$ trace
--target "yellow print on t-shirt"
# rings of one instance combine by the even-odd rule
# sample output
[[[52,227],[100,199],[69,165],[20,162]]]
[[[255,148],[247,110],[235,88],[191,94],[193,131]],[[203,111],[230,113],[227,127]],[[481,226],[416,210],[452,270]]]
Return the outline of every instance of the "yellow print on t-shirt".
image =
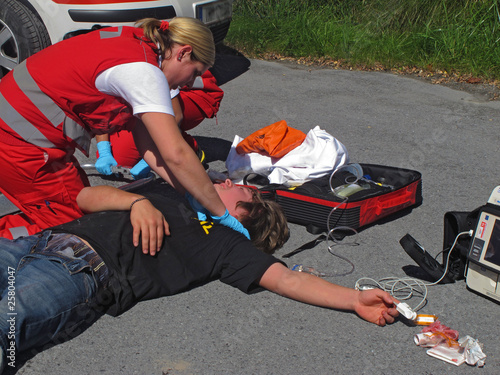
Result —
[[[209,229],[213,227],[213,223],[209,221],[200,221],[200,223],[206,234],[209,234]]]

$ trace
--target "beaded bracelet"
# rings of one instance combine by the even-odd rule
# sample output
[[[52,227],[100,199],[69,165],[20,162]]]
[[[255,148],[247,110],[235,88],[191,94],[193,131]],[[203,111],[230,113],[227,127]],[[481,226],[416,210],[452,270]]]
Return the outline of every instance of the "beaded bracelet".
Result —
[[[130,206],[129,210],[131,210],[134,204],[138,202],[143,200],[147,200],[149,198],[145,197],[140,197],[142,198],[139,198],[133,201]]]

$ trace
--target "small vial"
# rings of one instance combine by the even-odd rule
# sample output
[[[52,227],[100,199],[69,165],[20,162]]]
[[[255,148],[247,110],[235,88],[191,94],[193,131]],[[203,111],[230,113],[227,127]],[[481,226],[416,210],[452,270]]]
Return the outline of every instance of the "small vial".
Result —
[[[429,325],[433,323],[438,320],[438,317],[436,315],[428,314],[417,314],[416,318],[413,320],[414,324],[419,325]]]
[[[312,267],[301,265],[303,264],[294,264],[291,269],[291,270],[300,272],[304,272],[315,276],[321,277],[326,276],[326,274],[318,271]]]

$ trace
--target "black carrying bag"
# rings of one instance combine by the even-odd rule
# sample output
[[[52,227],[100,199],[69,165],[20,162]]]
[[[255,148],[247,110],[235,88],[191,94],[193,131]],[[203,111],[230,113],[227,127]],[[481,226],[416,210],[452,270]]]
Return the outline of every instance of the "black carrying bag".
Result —
[[[452,283],[465,278],[465,271],[468,259],[468,255],[473,237],[466,234],[472,230],[471,234],[476,227],[480,212],[484,205],[470,212],[456,211],[445,212],[444,219],[443,249],[442,252],[442,264],[430,254],[408,233],[400,239],[400,243],[405,251],[420,267],[425,272],[431,277],[431,281],[443,283]]]

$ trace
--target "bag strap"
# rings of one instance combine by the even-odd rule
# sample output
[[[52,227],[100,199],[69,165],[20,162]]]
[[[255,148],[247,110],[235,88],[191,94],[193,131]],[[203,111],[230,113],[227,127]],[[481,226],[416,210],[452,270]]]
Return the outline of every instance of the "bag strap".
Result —
[[[454,211],[446,212],[444,216],[444,221],[443,250],[442,254],[443,260],[443,264],[446,263],[450,249],[457,235],[462,232],[475,229],[479,215],[479,211],[485,206],[481,206],[470,212]],[[459,280],[464,278],[464,272],[467,261],[467,257],[472,238],[467,236],[463,236],[457,240],[454,251],[449,255],[448,276],[454,280]]]

